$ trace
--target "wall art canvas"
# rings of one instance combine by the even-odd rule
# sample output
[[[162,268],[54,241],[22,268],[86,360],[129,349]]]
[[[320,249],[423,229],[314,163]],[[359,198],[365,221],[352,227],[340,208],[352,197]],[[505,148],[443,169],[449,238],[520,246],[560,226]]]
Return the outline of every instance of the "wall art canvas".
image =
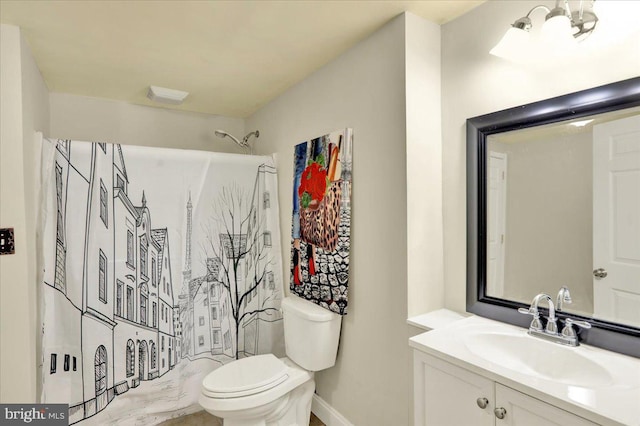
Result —
[[[341,315],[347,314],[348,297],[350,237],[352,165],[352,129],[346,129],[332,132],[296,145],[294,149],[293,208],[290,291],[297,295]]]
[[[239,155],[60,140],[43,141],[41,227],[43,272],[41,297],[42,341],[41,360],[42,403],[69,403],[69,423],[87,425],[150,425],[200,409],[197,403],[203,377],[218,367],[236,359],[261,353],[284,354],[282,320],[279,308],[283,292],[276,173],[271,157]]]

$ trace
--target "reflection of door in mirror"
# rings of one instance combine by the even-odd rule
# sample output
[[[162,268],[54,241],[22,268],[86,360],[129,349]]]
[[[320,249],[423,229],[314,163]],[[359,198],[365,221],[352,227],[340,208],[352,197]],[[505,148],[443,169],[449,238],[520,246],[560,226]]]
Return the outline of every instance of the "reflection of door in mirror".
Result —
[[[488,202],[488,218],[489,224],[488,229],[487,248],[488,252],[487,256],[488,268],[487,294],[500,298],[504,297],[504,276],[505,242],[506,200],[506,191],[507,153],[489,151],[489,169],[487,174],[489,195]]]
[[[594,272],[594,317],[615,322],[636,325],[640,324],[640,116],[634,116],[597,125],[593,127],[594,161],[593,214],[594,270],[602,268],[607,274]]]

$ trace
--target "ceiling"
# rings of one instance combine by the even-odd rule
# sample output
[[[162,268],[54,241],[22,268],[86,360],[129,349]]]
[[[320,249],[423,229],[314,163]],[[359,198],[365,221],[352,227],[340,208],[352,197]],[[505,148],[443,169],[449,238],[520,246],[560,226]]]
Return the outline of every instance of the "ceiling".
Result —
[[[20,26],[50,91],[125,101],[137,104],[159,106],[146,98],[148,86],[153,85],[191,92],[184,104],[170,108],[238,118],[245,118],[404,11],[410,11],[440,25],[460,16],[484,1],[302,1],[128,1],[108,0],[98,1],[0,0],[0,18],[2,23]]]

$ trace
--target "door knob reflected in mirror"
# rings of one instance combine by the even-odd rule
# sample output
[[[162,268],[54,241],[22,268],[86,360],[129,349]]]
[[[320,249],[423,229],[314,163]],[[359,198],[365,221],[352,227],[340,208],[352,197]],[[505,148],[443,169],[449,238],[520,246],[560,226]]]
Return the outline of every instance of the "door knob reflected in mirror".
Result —
[[[595,277],[599,279],[605,278],[608,274],[606,270],[602,268],[598,268],[593,271],[594,278]]]

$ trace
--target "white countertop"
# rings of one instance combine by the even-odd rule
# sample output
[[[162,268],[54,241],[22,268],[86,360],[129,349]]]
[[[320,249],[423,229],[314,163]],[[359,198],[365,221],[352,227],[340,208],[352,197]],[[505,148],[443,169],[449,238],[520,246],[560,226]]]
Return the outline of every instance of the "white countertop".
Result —
[[[434,311],[411,317],[407,319],[407,324],[429,331],[446,326],[456,321],[466,318],[469,314],[463,314],[447,309],[439,309]]]
[[[452,322],[448,325],[419,335],[409,339],[410,346],[416,349],[481,375],[519,391],[597,423],[604,425],[640,426],[640,359],[623,355],[586,345],[573,348],[547,342],[527,335],[525,329],[481,317],[473,316]],[[502,366],[499,359],[489,360],[474,353],[468,344],[474,333],[506,333],[504,332],[539,341],[541,345],[556,345],[566,351],[576,351],[580,355],[598,364],[598,368],[606,369],[612,380],[605,384],[589,386],[563,383],[546,377],[529,374]]]

